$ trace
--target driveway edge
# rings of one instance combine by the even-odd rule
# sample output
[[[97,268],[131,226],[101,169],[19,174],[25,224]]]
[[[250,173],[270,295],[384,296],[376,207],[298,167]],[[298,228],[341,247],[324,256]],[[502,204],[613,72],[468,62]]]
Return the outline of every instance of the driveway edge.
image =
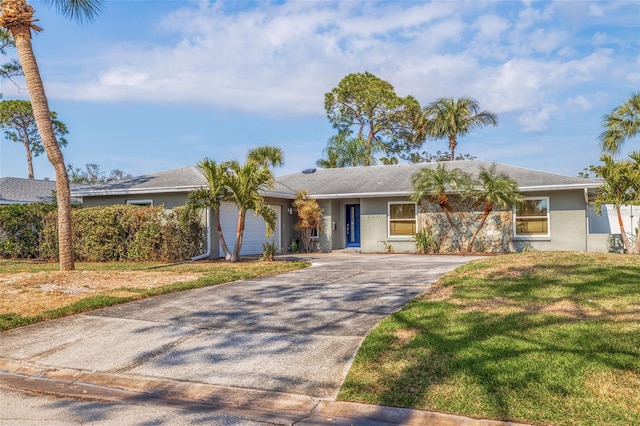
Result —
[[[310,426],[319,425],[350,426],[384,426],[399,425],[416,426],[420,425],[441,426],[525,426],[518,423],[479,419],[434,412],[347,402],[319,400],[302,395],[234,388],[191,382],[130,375],[45,367],[8,359],[0,358],[0,386],[31,393],[86,400],[178,407],[230,415],[250,420],[267,422],[272,424]]]

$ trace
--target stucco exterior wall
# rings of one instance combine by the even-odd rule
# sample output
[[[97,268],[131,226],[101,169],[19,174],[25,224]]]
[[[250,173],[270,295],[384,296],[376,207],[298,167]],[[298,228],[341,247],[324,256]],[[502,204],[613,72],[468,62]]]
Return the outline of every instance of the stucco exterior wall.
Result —
[[[346,237],[344,224],[346,220],[346,214],[344,205],[339,200],[334,200],[330,202],[331,210],[331,218],[327,220],[327,221],[331,228],[331,241],[329,246],[323,251],[328,251],[342,249],[346,243]]]
[[[384,245],[381,241],[387,241],[387,205],[385,199],[362,199],[360,205],[360,225],[361,247],[361,252],[380,252],[384,251]]]
[[[394,252],[415,252],[416,248],[415,243],[411,236],[403,237],[390,237],[388,234],[388,202],[402,202],[413,203],[409,199],[401,197],[395,197],[391,198],[364,198],[360,200],[361,226],[361,252],[383,252],[388,249]]]
[[[344,230],[344,226],[341,226],[344,221],[344,213],[341,211],[345,208],[343,203],[337,200],[318,200],[319,205],[323,210],[323,229],[316,241],[316,250],[323,252],[330,252],[333,250],[338,250],[344,248],[346,239]]]
[[[572,191],[556,191],[548,193],[527,193],[526,197],[549,197],[549,238],[522,238],[514,237],[514,247],[516,251],[521,251],[529,248],[544,251],[587,251],[587,234],[586,207],[583,190],[574,190]]]
[[[297,238],[297,232],[293,229],[297,219],[295,213],[292,208],[292,200],[276,198],[266,197],[265,200],[268,205],[273,206],[280,206],[280,233],[281,231],[279,253],[286,253],[290,244],[293,239]],[[289,214],[290,207],[292,210],[292,214]],[[226,235],[225,238],[229,238]]]
[[[346,247],[346,206],[350,204],[361,204],[361,200],[356,197],[351,199],[329,200],[317,200],[324,211],[324,223],[325,227],[319,240],[319,250],[325,252],[343,249]]]

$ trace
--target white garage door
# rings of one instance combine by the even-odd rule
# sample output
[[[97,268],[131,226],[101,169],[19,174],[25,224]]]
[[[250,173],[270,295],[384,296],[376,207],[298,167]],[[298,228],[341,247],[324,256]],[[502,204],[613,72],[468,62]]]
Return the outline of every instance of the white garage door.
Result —
[[[280,220],[281,214],[281,206],[269,206],[276,211],[277,218],[274,232],[268,239],[266,236],[266,226],[262,218],[254,215],[253,211],[248,211],[245,220],[245,229],[243,235],[243,240],[240,255],[258,255],[262,253],[262,245],[266,242],[270,242],[274,243],[280,252],[281,242]],[[222,203],[220,211],[220,217],[223,234],[228,247],[231,252],[234,250],[238,215],[238,211],[235,205],[230,203]],[[222,257],[225,254],[220,246],[219,252]]]

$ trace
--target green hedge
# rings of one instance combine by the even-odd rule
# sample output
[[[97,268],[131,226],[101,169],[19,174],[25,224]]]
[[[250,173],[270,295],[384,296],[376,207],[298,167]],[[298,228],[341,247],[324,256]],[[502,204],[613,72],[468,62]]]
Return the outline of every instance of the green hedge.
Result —
[[[18,204],[0,205],[0,257],[5,258],[36,258],[40,257],[40,237],[44,226],[45,218],[48,214],[56,209],[55,205],[48,203],[35,203],[31,204]]]
[[[199,217],[181,207],[168,212],[161,207],[148,207],[129,205],[114,205],[102,207],[80,208],[72,210],[72,219],[74,234],[74,251],[76,260],[83,261],[177,261],[186,260],[204,251],[204,229]],[[33,252],[37,253],[36,257],[49,260],[56,260],[58,256],[57,212],[54,207],[41,217],[38,239],[29,239]],[[0,228],[0,239],[6,230]],[[13,254],[7,257],[27,257]],[[13,217],[13,221],[20,221],[20,217]]]

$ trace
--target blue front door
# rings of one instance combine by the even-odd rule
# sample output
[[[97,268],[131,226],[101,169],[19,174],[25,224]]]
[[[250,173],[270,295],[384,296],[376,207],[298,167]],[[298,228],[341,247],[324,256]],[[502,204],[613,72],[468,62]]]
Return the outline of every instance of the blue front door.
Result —
[[[360,204],[353,204],[351,205],[346,205],[346,237],[347,247],[360,247]]]

